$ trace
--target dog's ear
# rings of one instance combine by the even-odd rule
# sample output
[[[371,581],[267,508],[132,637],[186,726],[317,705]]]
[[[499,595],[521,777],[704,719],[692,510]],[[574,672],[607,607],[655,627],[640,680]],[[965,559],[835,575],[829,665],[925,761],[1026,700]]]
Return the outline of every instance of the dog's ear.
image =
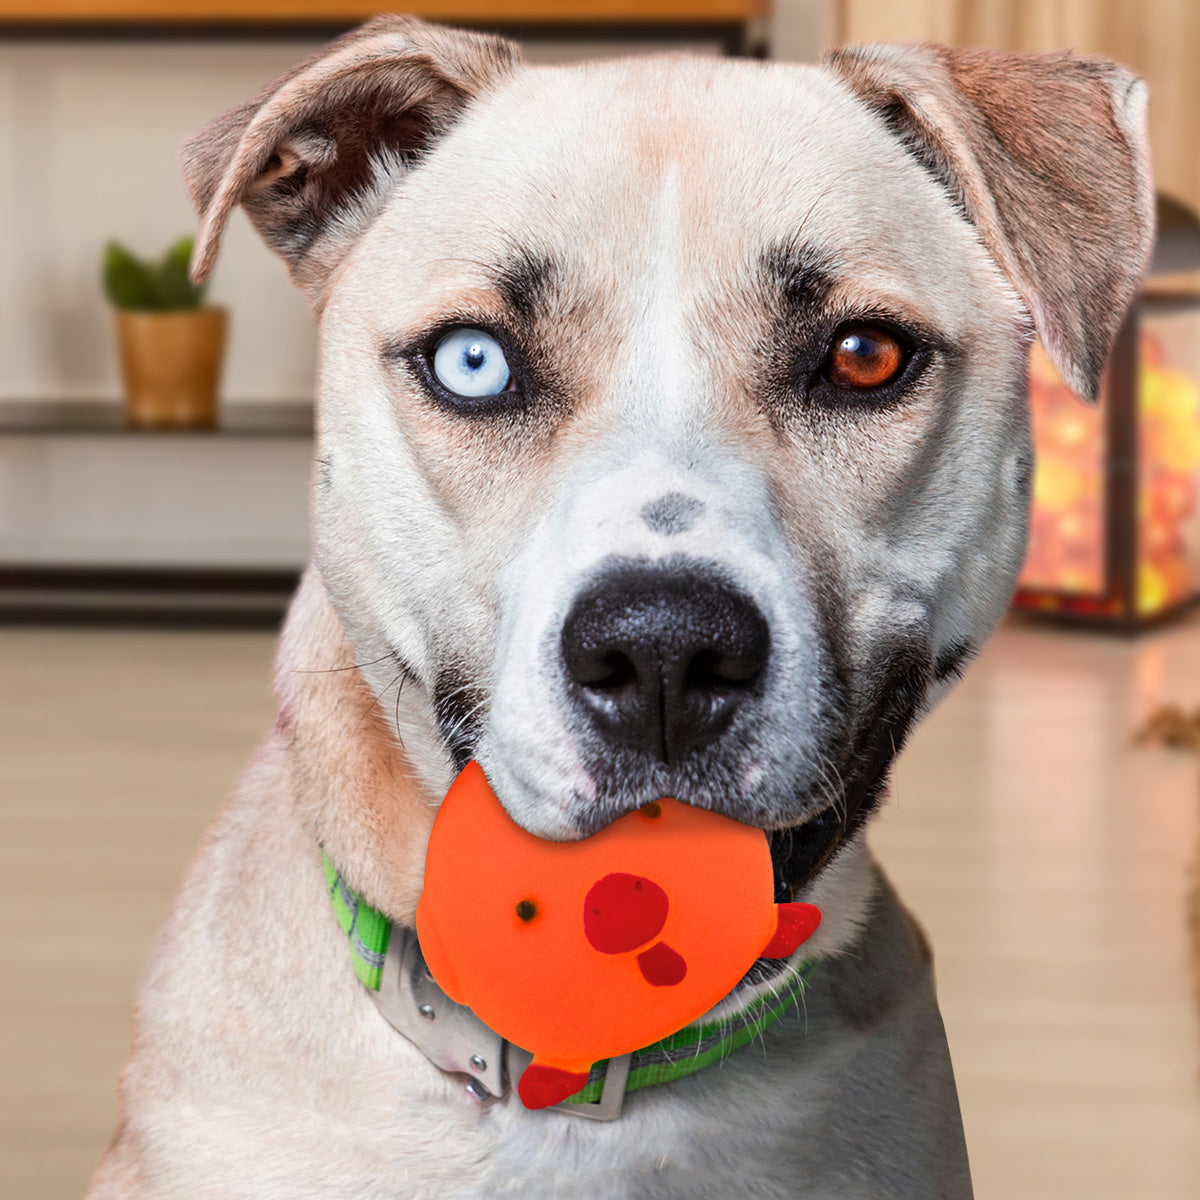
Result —
[[[496,37],[440,28],[408,17],[386,16],[375,19],[330,44],[185,142],[180,154],[184,176],[202,220],[192,260],[193,278],[202,282],[213,268],[225,224],[234,206],[242,203],[265,241],[287,261],[292,278],[313,295],[364,226],[378,212],[397,177],[452,124],[470,101],[508,76],[519,63],[517,46]]]
[[[1082,397],[1094,400],[1108,351],[1144,272],[1153,240],[1153,197],[1145,123],[1146,89],[1140,78],[1108,60],[1063,54],[1031,55],[913,45],[849,47],[829,54],[826,61],[949,192],[1029,308],[1036,332],[1067,384]]]

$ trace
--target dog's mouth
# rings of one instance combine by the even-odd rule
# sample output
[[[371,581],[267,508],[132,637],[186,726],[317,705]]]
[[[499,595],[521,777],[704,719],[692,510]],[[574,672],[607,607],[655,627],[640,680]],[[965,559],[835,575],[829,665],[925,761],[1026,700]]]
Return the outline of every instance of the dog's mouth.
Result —
[[[820,811],[799,824],[767,833],[774,877],[776,903],[790,902],[799,890],[810,883],[835,854],[843,841],[848,828],[837,806],[831,801]]]
[[[799,890],[814,878],[836,853],[843,840],[844,823],[831,803],[824,810],[800,824],[786,829],[768,832],[775,883],[775,903],[790,902]],[[734,997],[784,976],[792,969],[792,959],[758,958],[749,968],[729,994]]]

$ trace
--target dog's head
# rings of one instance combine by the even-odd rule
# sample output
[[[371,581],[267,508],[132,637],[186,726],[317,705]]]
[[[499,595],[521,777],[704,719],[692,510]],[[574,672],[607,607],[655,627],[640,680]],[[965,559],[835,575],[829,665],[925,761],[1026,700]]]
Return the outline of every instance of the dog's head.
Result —
[[[516,821],[543,837],[579,838],[652,798],[669,795],[792,836],[778,839],[781,890],[810,876],[871,812],[912,721],[981,644],[1006,608],[1023,555],[1032,465],[1026,403],[1027,355],[1035,331],[1072,387],[1089,399],[1148,254],[1152,228],[1141,84],[1120,67],[1093,59],[886,47],[838,51],[822,68],[671,57],[556,68],[523,68],[507,42],[386,17],[334,44],[188,143],[184,164],[203,219],[195,269],[209,271],[228,211],[240,202],[310,296],[322,319],[315,522],[316,563],[365,676],[434,794],[473,756]]]

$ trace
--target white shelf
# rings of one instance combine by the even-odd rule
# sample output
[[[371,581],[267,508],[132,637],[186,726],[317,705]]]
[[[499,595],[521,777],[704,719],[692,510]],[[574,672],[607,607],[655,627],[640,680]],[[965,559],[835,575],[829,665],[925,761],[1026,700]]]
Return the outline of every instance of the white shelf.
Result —
[[[300,571],[308,557],[308,490],[313,450],[310,409],[285,406],[233,414],[223,428],[206,431],[156,432],[124,429],[115,410],[77,406],[72,414],[31,406],[0,406],[0,568],[33,568],[235,572]]]

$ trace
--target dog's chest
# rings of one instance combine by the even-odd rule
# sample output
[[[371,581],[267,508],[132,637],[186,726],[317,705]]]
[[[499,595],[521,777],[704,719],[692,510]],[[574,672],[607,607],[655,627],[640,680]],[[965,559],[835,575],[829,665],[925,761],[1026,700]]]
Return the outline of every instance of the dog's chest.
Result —
[[[843,1053],[828,1046],[817,1049],[803,1066],[796,1060],[766,1068],[760,1047],[753,1045],[721,1067],[714,1066],[689,1079],[649,1089],[628,1097],[622,1116],[610,1123],[589,1122],[551,1112],[526,1113],[514,1107],[493,1113],[483,1122],[498,1139],[484,1179],[462,1194],[475,1200],[507,1194],[535,1200],[596,1195],[621,1200],[655,1197],[810,1195],[796,1188],[792,1166],[800,1144],[814,1140],[804,1132],[818,1127],[825,1088],[817,1079],[807,1088],[800,1077],[815,1071],[818,1077],[835,1078],[845,1066]],[[746,1177],[752,1161],[754,1178]]]

